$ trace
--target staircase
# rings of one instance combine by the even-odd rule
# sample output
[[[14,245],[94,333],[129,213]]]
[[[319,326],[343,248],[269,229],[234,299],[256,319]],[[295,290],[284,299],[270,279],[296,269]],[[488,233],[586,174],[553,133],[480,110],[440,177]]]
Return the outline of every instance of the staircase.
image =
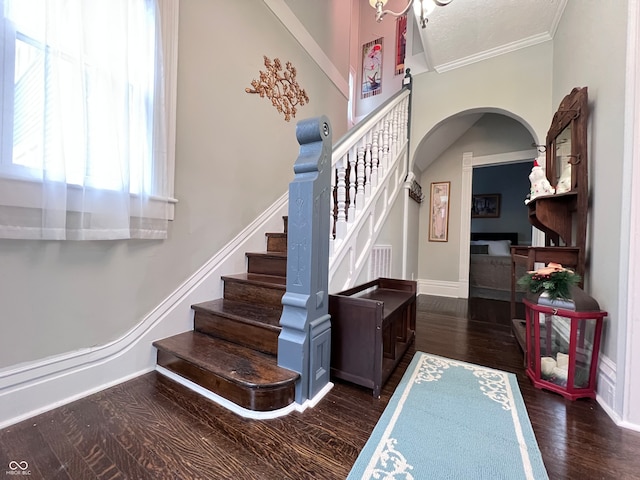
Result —
[[[284,233],[266,233],[267,252],[246,253],[248,272],[222,276],[224,284],[223,298],[192,305],[194,312],[194,330],[153,342],[158,350],[157,365],[222,397],[245,409],[260,412],[274,411],[286,407],[294,402],[296,381],[300,378],[298,373],[277,366],[278,337],[281,330],[282,298],[286,289],[287,239],[287,217],[283,217],[284,223]]]
[[[328,118],[324,116],[299,122],[295,132],[301,150],[294,166],[295,179],[289,184],[288,212],[282,233],[267,233],[267,251],[258,253],[246,253],[247,273],[220,276],[224,283],[223,298],[190,306],[194,312],[194,330],[156,341],[158,371],[197,390],[201,387],[225,400],[229,407],[238,413],[257,418],[271,418],[287,412],[293,407],[304,409],[330,388],[331,324],[328,309],[329,278],[336,283],[336,291],[350,288],[359,276],[394,202],[405,183],[408,151],[409,88],[403,88],[333,146]],[[287,251],[291,251],[292,262],[287,266]]]

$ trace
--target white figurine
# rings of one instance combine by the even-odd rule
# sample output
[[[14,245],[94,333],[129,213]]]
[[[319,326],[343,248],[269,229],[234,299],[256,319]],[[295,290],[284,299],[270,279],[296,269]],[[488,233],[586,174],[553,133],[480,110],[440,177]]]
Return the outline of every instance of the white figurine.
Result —
[[[525,200],[525,204],[527,204],[532,200],[539,196],[547,195],[551,195],[555,193],[554,188],[550,184],[544,172],[537,159],[534,161],[534,165],[529,176],[531,187],[529,197]]]

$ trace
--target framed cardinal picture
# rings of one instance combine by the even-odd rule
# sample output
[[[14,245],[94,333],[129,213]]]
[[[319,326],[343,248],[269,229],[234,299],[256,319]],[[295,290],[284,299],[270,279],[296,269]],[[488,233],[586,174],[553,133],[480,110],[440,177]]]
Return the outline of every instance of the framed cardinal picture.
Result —
[[[407,15],[404,15],[396,19],[396,31],[395,74],[396,75],[404,74],[405,70],[404,62],[405,64],[406,45],[407,23]]]
[[[367,98],[381,93],[382,81],[382,46],[383,38],[379,38],[363,46],[362,83],[362,87],[361,98]]]

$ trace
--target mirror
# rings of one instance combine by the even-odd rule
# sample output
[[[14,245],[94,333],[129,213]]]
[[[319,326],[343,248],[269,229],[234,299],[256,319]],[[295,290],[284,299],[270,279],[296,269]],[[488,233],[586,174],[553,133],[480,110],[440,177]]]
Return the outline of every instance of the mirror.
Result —
[[[572,153],[571,148],[571,124],[568,124],[556,138],[554,143],[555,169],[553,173],[555,180],[554,184],[557,194],[568,192],[573,189],[572,180],[572,166],[571,157]]]
[[[576,193],[581,183],[586,189],[587,175],[587,124],[588,118],[587,87],[575,88],[562,101],[552,121],[551,126],[547,134],[546,148],[546,170],[549,181],[556,190],[556,194]]]

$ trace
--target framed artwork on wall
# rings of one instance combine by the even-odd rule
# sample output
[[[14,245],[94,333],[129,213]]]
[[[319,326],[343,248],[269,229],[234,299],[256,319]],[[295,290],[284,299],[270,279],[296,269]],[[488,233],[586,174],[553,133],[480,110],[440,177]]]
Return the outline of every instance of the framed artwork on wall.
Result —
[[[396,19],[396,44],[395,75],[404,74],[405,70],[404,62],[405,63],[406,46],[407,24],[407,15],[404,15]]]
[[[476,195],[472,195],[472,204],[471,213],[472,218],[496,218],[500,217],[500,204],[501,194],[478,194]]]
[[[382,79],[382,45],[383,39],[382,37],[363,45],[362,64],[362,85],[361,98],[367,98],[381,93]]]
[[[445,182],[435,182],[431,183],[430,198],[430,208],[429,213],[430,217],[429,226],[429,241],[440,242],[448,242],[449,199],[450,197],[450,181]]]

